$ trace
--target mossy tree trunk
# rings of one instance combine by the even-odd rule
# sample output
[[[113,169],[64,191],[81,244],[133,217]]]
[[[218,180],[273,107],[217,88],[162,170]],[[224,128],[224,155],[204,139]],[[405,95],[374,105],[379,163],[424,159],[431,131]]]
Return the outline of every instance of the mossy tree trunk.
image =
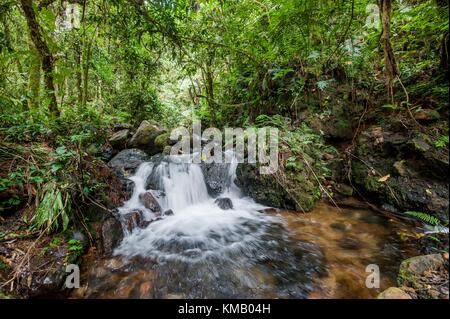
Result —
[[[59,109],[58,109],[53,76],[54,58],[41,32],[40,26],[39,26],[33,6],[32,0],[19,0],[27,22],[30,37],[38,53],[39,53],[42,64],[42,68],[44,75],[44,80],[46,91],[49,101],[49,111],[54,115],[59,117]]]
[[[41,76],[41,61],[40,56],[35,47],[30,37],[29,38],[29,49],[31,53],[31,58],[29,71],[28,82],[28,88],[29,92],[28,105],[29,110],[38,109],[39,107],[40,82]]]

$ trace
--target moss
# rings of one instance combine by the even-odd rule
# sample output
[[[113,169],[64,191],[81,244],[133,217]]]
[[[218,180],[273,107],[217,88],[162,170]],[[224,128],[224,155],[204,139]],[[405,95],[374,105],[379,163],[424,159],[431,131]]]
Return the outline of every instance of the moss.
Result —
[[[374,176],[368,176],[365,181],[365,187],[367,191],[374,192],[380,192],[384,187],[384,185],[382,183],[378,182],[378,178]]]
[[[170,137],[170,133],[164,133],[157,136],[154,141],[155,145],[161,148],[163,148],[168,145],[168,141]]]

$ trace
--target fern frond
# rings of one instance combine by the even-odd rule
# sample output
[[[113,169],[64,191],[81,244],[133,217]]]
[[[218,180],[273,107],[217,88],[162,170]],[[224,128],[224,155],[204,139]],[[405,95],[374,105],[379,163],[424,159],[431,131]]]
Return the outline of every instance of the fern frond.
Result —
[[[440,220],[437,218],[426,213],[421,212],[417,211],[407,211],[404,213],[412,217],[419,219],[428,224],[434,226],[438,226],[442,224]]]

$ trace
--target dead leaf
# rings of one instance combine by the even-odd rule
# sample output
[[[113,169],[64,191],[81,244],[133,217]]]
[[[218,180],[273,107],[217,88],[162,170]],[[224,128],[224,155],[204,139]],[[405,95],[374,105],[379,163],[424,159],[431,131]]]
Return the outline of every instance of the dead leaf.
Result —
[[[390,174],[388,174],[378,179],[378,182],[385,182],[390,178]]]

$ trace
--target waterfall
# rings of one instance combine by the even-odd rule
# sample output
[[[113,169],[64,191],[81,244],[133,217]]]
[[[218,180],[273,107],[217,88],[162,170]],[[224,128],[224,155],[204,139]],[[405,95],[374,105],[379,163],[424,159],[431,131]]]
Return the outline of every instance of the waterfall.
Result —
[[[126,232],[125,237],[119,247],[115,250],[115,254],[127,257],[139,256],[173,260],[179,260],[193,262],[201,260],[219,258],[230,258],[235,254],[244,254],[250,250],[256,249],[262,240],[267,225],[275,222],[277,218],[261,213],[265,207],[256,203],[250,198],[242,196],[234,181],[237,164],[235,161],[223,167],[228,175],[226,187],[218,197],[225,197],[232,201],[232,208],[226,210],[219,207],[215,198],[209,194],[201,164],[190,164],[183,162],[181,156],[167,156],[159,164],[149,162],[141,164],[135,175],[130,178],[134,183],[134,190],[130,199],[118,211],[123,215],[136,210],[142,212],[144,219],[151,222],[144,228],[135,228],[130,232]],[[145,187],[147,178],[152,178],[157,189],[149,190],[154,194],[160,194],[155,197],[161,207],[162,212],[169,209],[173,211],[173,215],[167,216],[156,213],[146,208],[140,200],[139,195],[146,191]]]

